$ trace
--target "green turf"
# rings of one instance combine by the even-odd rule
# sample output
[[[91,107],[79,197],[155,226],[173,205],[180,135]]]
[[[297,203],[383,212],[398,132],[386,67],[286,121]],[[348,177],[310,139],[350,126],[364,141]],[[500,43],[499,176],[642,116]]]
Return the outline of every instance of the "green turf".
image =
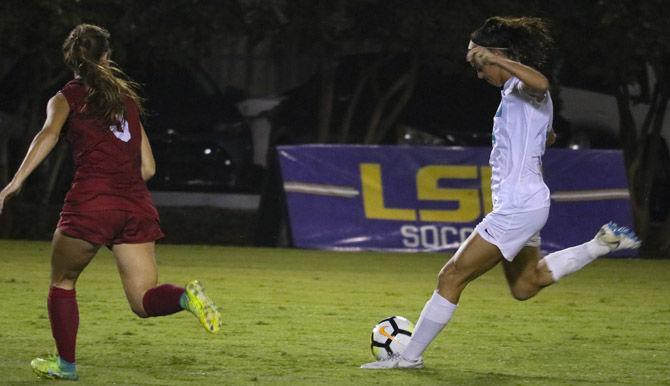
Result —
[[[644,385],[670,383],[670,261],[602,259],[531,300],[519,303],[510,297],[499,267],[477,280],[466,291],[452,322],[425,354],[426,370],[374,372],[358,369],[359,365],[372,359],[369,349],[369,334],[376,321],[396,313],[414,320],[433,289],[436,275],[446,256],[433,254],[332,253],[315,251],[159,245],[157,250],[161,281],[181,284],[198,277],[224,310],[224,330],[218,336],[205,333],[190,314],[184,313],[162,318],[139,319],[129,311],[111,254],[103,250],[79,279],[78,295],[81,318],[78,345],[80,384],[180,385],[251,384],[417,384],[550,385],[635,384]],[[37,382],[28,365],[32,358],[54,350],[45,306],[49,272],[49,243],[0,240],[0,384],[21,384]]]

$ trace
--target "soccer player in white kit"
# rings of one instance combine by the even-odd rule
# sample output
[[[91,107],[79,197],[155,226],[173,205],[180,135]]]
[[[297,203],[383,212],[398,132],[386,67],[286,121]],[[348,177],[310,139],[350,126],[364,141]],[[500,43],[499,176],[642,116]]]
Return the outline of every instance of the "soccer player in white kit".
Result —
[[[547,143],[551,144],[555,138],[552,128],[553,112],[548,79],[536,69],[544,64],[551,42],[546,25],[541,19],[526,17],[519,18],[491,17],[471,35],[466,59],[476,71],[478,77],[497,87],[502,87],[502,100],[494,116],[493,131],[493,146],[490,158],[492,170],[491,186],[493,202],[493,209],[440,271],[436,290],[423,308],[411,340],[404,352],[392,356],[388,359],[362,365],[366,369],[423,368],[422,353],[448,323],[467,284],[501,262],[513,297],[519,300],[526,300],[537,294],[541,289],[578,270],[598,257],[615,250],[639,248],[640,242],[631,230],[612,223],[604,224],[591,241],[541,257],[539,232],[545,224],[549,213],[550,193],[542,178],[541,159]]]

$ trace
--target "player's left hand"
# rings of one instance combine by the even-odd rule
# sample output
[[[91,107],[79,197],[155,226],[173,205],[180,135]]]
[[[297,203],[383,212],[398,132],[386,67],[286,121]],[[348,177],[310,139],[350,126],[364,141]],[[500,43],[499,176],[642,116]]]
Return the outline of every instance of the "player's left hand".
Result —
[[[4,207],[4,205],[8,199],[17,194],[21,189],[21,188],[20,184],[18,184],[12,181],[1,191],[0,192],[0,214],[1,214]]]
[[[554,144],[557,138],[557,136],[553,129],[552,129],[548,131],[545,146],[550,146]]]

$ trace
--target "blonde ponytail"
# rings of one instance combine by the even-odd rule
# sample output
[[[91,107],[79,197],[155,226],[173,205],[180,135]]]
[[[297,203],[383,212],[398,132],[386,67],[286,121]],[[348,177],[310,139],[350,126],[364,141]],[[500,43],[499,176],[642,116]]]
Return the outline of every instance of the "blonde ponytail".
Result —
[[[109,53],[109,33],[103,28],[88,24],[81,24],[73,29],[63,44],[63,54],[66,65],[82,78],[84,82],[88,87],[88,95],[86,101],[86,112],[107,122],[116,122],[126,114],[124,100],[125,96],[132,99],[136,104],[140,112],[143,112],[141,100],[137,92],[139,85],[128,78],[118,66],[110,60],[101,60],[104,55]]]

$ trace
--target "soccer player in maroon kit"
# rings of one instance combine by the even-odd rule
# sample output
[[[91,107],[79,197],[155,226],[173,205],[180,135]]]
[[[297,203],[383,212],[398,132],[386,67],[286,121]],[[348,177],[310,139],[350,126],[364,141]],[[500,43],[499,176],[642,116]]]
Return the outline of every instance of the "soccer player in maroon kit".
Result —
[[[208,332],[219,332],[221,320],[217,307],[205,294],[202,285],[197,281],[190,282],[184,288],[168,284],[159,285],[154,251],[155,241],[164,236],[159,225],[158,215],[145,182],[155,174],[155,164],[150,145],[140,120],[142,106],[136,92],[137,84],[127,79],[121,70],[110,61],[109,32],[98,26],[82,24],[73,29],[63,44],[64,61],[75,75],[47,104],[47,116],[43,127],[33,140],[22,163],[12,180],[0,193],[0,212],[6,200],[19,191],[25,180],[53,149],[65,127],[65,138],[70,143],[75,165],[73,182],[65,200],[52,242],[51,279],[47,305],[52,332],[58,351],[58,357],[32,360],[31,366],[37,375],[44,378],[76,380],[75,349],[79,319],[75,288],[77,278],[103,244],[113,252],[128,301],[133,312],[141,318],[168,315],[187,309],[196,316]]]

